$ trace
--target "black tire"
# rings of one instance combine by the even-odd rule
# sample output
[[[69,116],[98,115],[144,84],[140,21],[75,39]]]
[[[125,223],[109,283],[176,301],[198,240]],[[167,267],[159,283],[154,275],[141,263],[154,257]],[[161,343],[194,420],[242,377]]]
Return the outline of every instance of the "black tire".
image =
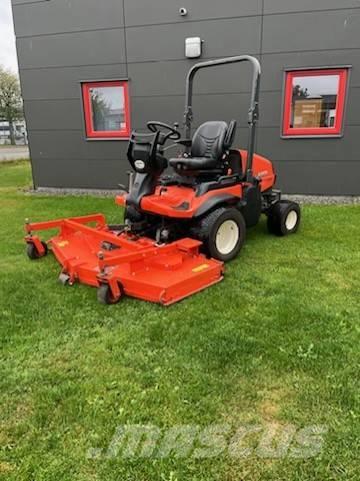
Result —
[[[43,254],[40,254],[35,245],[33,242],[28,242],[27,245],[26,252],[29,258],[29,259],[34,260],[38,259],[47,255],[48,253],[48,247],[46,243],[42,241],[41,242],[45,251]]]
[[[278,236],[283,236],[288,235],[294,233],[298,230],[301,218],[301,212],[300,207],[297,203],[290,201],[282,200],[275,203],[270,209],[268,215],[267,225],[269,232]]]
[[[246,235],[246,228],[245,221],[242,214],[238,209],[231,207],[221,207],[209,213],[199,220],[197,224],[191,228],[191,235],[195,238],[203,242],[203,250],[211,257],[224,262],[234,259],[240,251],[244,243]],[[232,221],[234,224],[228,223],[228,232],[234,237],[228,246],[221,251],[219,235],[222,236],[218,229],[223,228],[226,221]],[[225,233],[222,237],[227,236],[225,228]]]
[[[98,287],[97,292],[97,298],[99,302],[106,305],[110,305],[115,304],[119,302],[122,296],[123,290],[122,291],[122,286],[120,286],[119,285],[121,294],[117,297],[114,297],[110,288],[109,284],[103,283]]]

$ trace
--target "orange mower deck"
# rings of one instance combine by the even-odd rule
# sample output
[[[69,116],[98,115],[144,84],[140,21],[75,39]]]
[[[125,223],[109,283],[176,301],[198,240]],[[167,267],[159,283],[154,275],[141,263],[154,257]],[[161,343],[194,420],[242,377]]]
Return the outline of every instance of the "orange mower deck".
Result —
[[[59,278],[64,283],[74,284],[78,282],[98,288],[98,298],[101,302],[114,303],[125,295],[166,305],[174,303],[216,283],[223,279],[223,263],[213,259],[209,259],[199,252],[201,242],[187,238],[165,245],[157,245],[154,240],[144,237],[138,237],[126,231],[111,230],[102,214],[95,214],[89,216],[79,217],[36,223],[27,223],[25,227],[27,234],[25,238],[29,248],[36,252],[36,257],[43,257],[47,252],[47,243],[63,268]],[[53,229],[59,229],[58,233],[45,244],[32,232]]]

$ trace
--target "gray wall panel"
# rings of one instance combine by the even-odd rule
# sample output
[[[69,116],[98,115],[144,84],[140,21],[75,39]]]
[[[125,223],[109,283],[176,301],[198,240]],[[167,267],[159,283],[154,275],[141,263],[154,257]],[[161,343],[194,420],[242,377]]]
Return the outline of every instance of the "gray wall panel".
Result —
[[[237,128],[236,133],[234,140],[233,145],[234,148],[238,148],[246,150],[248,146],[248,139],[249,131],[248,127],[244,128]]]
[[[348,97],[347,108],[345,114],[345,125],[352,125],[360,127],[360,88],[353,88],[349,90]],[[353,148],[349,144],[349,149]],[[360,149],[360,140],[358,145]]]
[[[249,94],[220,94],[218,95],[206,95],[194,96],[193,106],[194,118],[194,125],[210,120],[226,120],[237,119],[239,127],[247,125],[247,113],[249,105]],[[184,109],[184,101],[182,97],[178,96],[167,97],[147,97],[143,98],[139,97],[132,99],[132,121],[133,127],[140,127],[145,125],[146,119],[156,119],[167,123],[182,122]]]
[[[50,1],[48,0],[11,0],[12,5],[26,4],[31,3],[44,3]]]
[[[79,130],[83,128],[83,124],[82,107],[79,99],[73,100],[62,100],[26,101],[25,106],[27,125],[28,131],[39,130],[44,130],[48,129],[55,130]]]
[[[233,119],[237,120],[237,125],[240,127],[246,127],[248,120],[248,111],[250,103],[250,94],[246,93],[241,94],[230,94],[208,95],[195,96],[193,101],[194,123],[200,124],[208,120],[224,120],[229,121]]]
[[[269,52],[299,51],[306,50],[336,49],[343,48],[359,48],[360,14],[357,10],[342,10],[340,11],[330,11],[325,13],[317,12],[280,15],[272,15],[264,17],[263,34],[263,52]]]
[[[158,120],[171,124],[175,122],[181,123],[182,121],[184,109],[184,102],[182,96],[174,96],[170,97],[136,97],[132,98],[131,103],[132,109],[131,114],[131,119],[133,128],[143,128],[148,120]]]
[[[292,12],[311,11],[333,9],[359,7],[359,0],[315,0],[317,1],[311,0],[264,0],[264,13],[267,14],[271,13]]]
[[[79,81],[84,80],[116,79],[129,76],[132,127],[144,128],[147,120],[182,121],[184,106],[184,81],[188,69],[193,62],[184,58],[184,41],[187,36],[200,36],[204,41],[202,59],[249,53],[260,54],[261,28],[263,19],[262,92],[257,151],[274,160],[278,172],[279,186],[289,193],[360,194],[360,126],[358,110],[360,102],[360,7],[360,0],[345,0],[340,4],[334,0],[241,0],[188,0],[184,3],[180,0],[125,0],[126,42],[123,21],[122,0],[83,0],[40,2],[32,0],[13,0],[20,69],[36,184],[44,186],[116,188],[117,184],[126,182],[128,166],[126,155],[127,141],[86,141],[84,134]],[[344,138],[281,140],[280,131],[284,69],[343,65],[352,65]],[[250,71],[237,65],[201,72],[196,79],[194,102],[194,128],[204,120],[237,118],[239,122],[234,145],[246,148],[248,130],[246,124]],[[190,13],[187,17],[180,17],[177,10],[184,5]],[[266,16],[261,17],[263,2]]]
[[[76,67],[67,67],[43,69],[30,69],[20,70],[22,86],[22,92],[24,100],[45,99],[79,98],[80,94],[80,81],[87,80],[118,79],[127,78],[126,64],[116,64],[112,65],[103,65]]]
[[[344,160],[353,161],[359,161],[360,155],[360,127],[350,126],[346,126],[343,138],[299,139],[280,139],[280,128],[260,128],[258,135],[258,152],[274,160],[287,161],[317,161],[321,162],[327,160],[334,161],[338,160],[341,164]]]
[[[203,57],[216,57],[236,55],[243,53],[258,53],[260,48],[260,39],[261,17],[253,17],[249,18],[195,22],[180,24],[150,26],[127,29],[127,42],[128,62],[134,62],[173,59],[184,59],[185,37],[199,36],[204,40],[203,49]]]
[[[119,183],[125,182],[127,177],[125,173],[126,165],[121,162],[111,161],[103,162],[99,159],[95,161],[87,160],[80,161],[76,158],[58,158],[53,160],[45,159],[38,159],[34,166],[34,173],[35,187],[78,188],[94,188],[94,187],[106,189],[117,189]],[[76,168],[73,167],[76,163]]]
[[[30,3],[27,5],[14,5],[15,30],[18,37],[48,34],[86,30],[113,28],[123,26],[123,5],[122,1],[105,0],[74,0],[70,1],[58,0],[53,0],[50,2]]]
[[[163,23],[182,22],[214,18],[229,17],[239,17],[249,15],[257,15],[261,14],[262,4],[262,0],[206,0],[206,4],[198,0],[161,0],[143,1],[145,0],[125,0],[125,9],[126,23],[128,26],[135,25],[145,25]],[[188,16],[182,17],[179,13],[179,7],[186,7],[188,11]]]
[[[85,141],[83,130],[77,131],[61,131],[57,130],[51,131],[45,130],[43,131],[36,131],[30,132],[31,138],[31,149],[36,161],[40,158],[49,159],[68,158],[82,160],[86,159],[93,160],[115,160],[126,159],[127,141]]]
[[[131,81],[131,92],[132,96],[170,95],[175,94],[184,96],[185,92],[185,81],[186,75],[189,69],[194,62],[187,60],[181,60],[177,61],[135,63],[129,64],[129,77]],[[246,92],[250,90],[252,69],[242,65],[229,65],[221,68],[199,71],[195,79],[194,86],[194,93]]]
[[[263,73],[261,82],[262,90],[278,90],[282,88],[284,73],[284,69],[318,67],[329,66],[336,66],[351,65],[350,86],[360,86],[360,47],[359,50],[336,50],[317,52],[300,52],[288,53],[266,54],[262,55],[262,71]]]
[[[359,195],[358,179],[360,178],[360,161],[356,163],[354,162],[339,161],[318,163],[304,160],[304,161],[285,163],[287,162],[275,162],[276,170],[278,174],[278,185],[285,193],[294,194],[299,194],[348,195]]]
[[[114,63],[125,63],[125,57],[124,28],[115,30],[85,32],[28,38],[22,38],[17,40],[18,55],[20,59],[20,68],[29,68],[59,66],[69,66],[94,65]]]
[[[236,119],[239,126],[246,126],[250,95],[249,93],[236,94],[230,93],[222,94],[194,95],[193,109],[194,113],[194,124],[198,124],[207,120]],[[132,97],[132,118],[133,126],[139,128],[145,124],[145,119],[153,118],[156,112],[157,119],[171,123],[175,121],[181,122],[184,108],[184,101],[183,96],[150,96],[148,97]],[[261,96],[260,113],[259,123],[260,127],[271,127],[280,128],[282,116],[283,91],[277,91],[275,92],[263,92]],[[360,89],[350,89],[346,119],[346,124],[360,125],[359,109],[360,101]]]
[[[282,102],[283,94],[281,90],[276,92],[262,92],[260,101],[260,105],[259,126],[274,127],[280,126],[282,115]]]

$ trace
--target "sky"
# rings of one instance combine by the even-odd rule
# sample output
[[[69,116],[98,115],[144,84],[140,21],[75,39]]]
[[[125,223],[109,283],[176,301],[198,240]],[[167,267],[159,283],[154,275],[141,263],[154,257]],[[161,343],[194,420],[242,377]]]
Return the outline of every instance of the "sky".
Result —
[[[9,69],[15,73],[18,73],[18,68],[16,51],[15,42],[15,37],[13,25],[11,5],[11,0],[0,0],[0,65],[5,66],[5,68]]]
[[[295,77],[293,80],[293,86],[300,85],[303,90],[307,88],[310,96],[329,95],[336,95],[338,91],[339,78],[338,75],[325,75],[323,76],[319,76]]]

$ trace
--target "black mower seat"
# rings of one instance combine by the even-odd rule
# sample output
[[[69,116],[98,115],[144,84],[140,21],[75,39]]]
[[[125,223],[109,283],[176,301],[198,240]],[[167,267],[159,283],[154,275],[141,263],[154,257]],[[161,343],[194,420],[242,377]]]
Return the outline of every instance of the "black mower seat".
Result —
[[[217,167],[218,163],[216,159],[204,157],[180,157],[169,160],[170,165],[178,170],[184,169],[185,170],[202,170],[213,169]]]
[[[231,121],[229,127],[225,121],[209,121],[202,124],[196,131],[193,137],[190,156],[186,156],[170,159],[169,164],[177,171],[186,174],[186,171],[194,172],[199,171],[213,170],[221,168],[221,162],[225,152],[231,147],[236,127],[236,121]]]

